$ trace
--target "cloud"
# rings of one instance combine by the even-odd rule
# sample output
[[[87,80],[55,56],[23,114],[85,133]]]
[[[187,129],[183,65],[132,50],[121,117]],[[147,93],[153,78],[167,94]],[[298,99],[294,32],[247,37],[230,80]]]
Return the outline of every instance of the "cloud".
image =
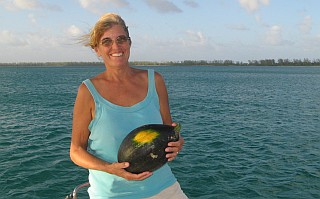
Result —
[[[4,30],[0,32],[0,45],[2,45],[6,47],[15,48],[22,48],[30,50],[31,49],[40,49],[38,50],[60,46],[65,43],[66,37],[63,35],[52,35],[48,30],[44,29],[40,30],[38,30],[34,32],[30,32],[22,34],[15,32],[7,30]],[[22,35],[23,37],[20,36]]]
[[[85,61],[89,60],[98,61],[94,53],[91,53],[91,49],[84,47],[79,47],[78,41],[73,38],[69,37],[65,31],[61,31],[59,35],[54,35],[48,29],[44,28],[39,30],[32,32],[21,33],[8,30],[0,30],[0,46],[2,58],[1,61],[4,62],[36,62],[59,61]],[[77,35],[77,27],[70,26],[69,30]]]
[[[60,6],[56,5],[48,4],[44,4],[42,3],[38,0],[15,0],[11,1],[5,0],[1,3],[4,5],[5,9],[12,11],[25,10],[33,10],[42,9],[54,11],[60,11],[62,10]]]
[[[28,45],[28,42],[25,40],[20,38],[12,32],[7,30],[4,30],[0,32],[0,44],[3,44],[7,46],[24,46]]]
[[[236,30],[243,31],[249,30],[249,28],[242,24],[235,24],[231,25],[229,25],[226,27],[232,30]]]
[[[37,23],[36,16],[35,18],[34,14],[28,14],[28,17],[32,24],[36,24]]]
[[[54,47],[60,46],[64,38],[60,37],[56,35],[56,36],[48,34],[48,31],[44,30],[43,30],[39,32],[29,33],[27,36],[27,40],[31,47],[33,48],[50,49]]]
[[[202,46],[206,44],[207,44],[207,39],[202,32],[199,31],[197,32],[189,30],[187,32],[186,30],[187,38],[183,41],[185,42],[183,42],[185,46],[200,46],[198,45]]]
[[[139,38],[135,40],[133,47],[131,59],[135,60],[139,60],[172,61],[176,61],[190,59],[207,59],[204,57],[211,57],[212,53],[216,52],[218,46],[207,37],[203,32],[199,31],[192,30],[188,30],[180,34],[174,34],[167,38],[152,35],[146,36],[139,36]],[[149,47],[152,46],[152,48]]]
[[[279,26],[272,26],[267,33],[266,40],[267,43],[271,45],[276,45],[280,44],[282,40],[281,31],[281,27]]]
[[[184,4],[185,4],[193,8],[195,8],[199,7],[198,3],[196,1],[192,0],[184,0]]]
[[[314,36],[309,35],[301,40],[300,44],[303,50],[303,51],[312,53],[316,52],[315,55],[315,57],[319,58],[320,46],[320,35]]]
[[[13,2],[7,4],[7,8],[14,10],[31,10],[40,8],[40,6],[39,2],[38,2],[34,0],[16,0],[12,1]]]
[[[308,32],[309,34],[312,28],[312,20],[311,16],[305,16],[302,22],[300,23],[299,28],[301,32],[307,34]]]
[[[74,25],[72,25],[66,30],[68,31],[66,31],[68,35],[73,37],[75,36],[79,36],[83,34],[83,31],[81,29]]]
[[[86,8],[88,8],[90,4],[91,3],[94,1],[86,0],[79,0],[79,5],[80,3],[81,7]]]
[[[268,45],[272,45],[276,46],[281,45],[290,45],[293,43],[287,40],[284,40],[282,36],[282,30],[281,26],[275,25],[271,27],[270,27],[266,35],[266,36],[265,40]]]
[[[179,8],[173,3],[166,0],[144,0],[148,6],[152,8],[161,13],[179,13],[183,11]]]
[[[82,8],[83,7],[85,9],[90,11],[91,12],[99,15],[106,12],[107,9],[114,8],[122,8],[129,7],[129,2],[126,0],[78,0]]]
[[[264,21],[262,19],[260,15],[258,14],[256,14],[255,17],[256,22],[260,25],[268,28],[271,26],[269,25]]]
[[[242,7],[246,9],[249,12],[254,12],[258,10],[259,10],[259,9],[262,5],[266,5],[265,6],[269,4],[269,0],[238,0],[238,1]]]
[[[129,3],[125,0],[79,0],[80,5],[84,8],[87,8],[91,6],[91,5],[95,7],[106,7],[106,5],[112,6],[115,7],[125,7],[129,5]]]

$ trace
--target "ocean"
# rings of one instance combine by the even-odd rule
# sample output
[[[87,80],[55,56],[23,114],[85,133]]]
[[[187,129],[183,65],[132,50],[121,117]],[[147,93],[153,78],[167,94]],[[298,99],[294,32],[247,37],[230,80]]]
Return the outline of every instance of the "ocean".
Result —
[[[262,67],[226,66],[222,67],[196,66],[160,66],[140,68],[152,68],[161,73],[166,80],[173,119],[182,124],[181,132],[185,140],[184,148],[170,165],[186,195],[191,199],[239,199],[260,198],[303,199],[320,198],[320,67]],[[69,154],[73,106],[78,87],[84,79],[89,78],[103,71],[105,67],[93,66],[76,66],[72,67],[0,67],[0,157],[0,198],[13,199],[22,199],[64,198],[78,185],[87,181],[87,170],[77,166],[70,161]],[[78,198],[87,198],[86,190],[82,190]]]

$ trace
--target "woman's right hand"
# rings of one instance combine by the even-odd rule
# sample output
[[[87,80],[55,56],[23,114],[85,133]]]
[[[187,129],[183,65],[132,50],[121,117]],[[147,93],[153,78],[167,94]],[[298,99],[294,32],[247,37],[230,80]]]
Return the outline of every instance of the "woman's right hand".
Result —
[[[127,180],[134,180],[138,181],[143,180],[151,176],[152,174],[153,173],[148,171],[137,174],[134,174],[129,172],[124,169],[130,166],[128,162],[124,162],[118,163],[116,162],[109,165],[110,170],[109,173],[116,175],[123,178]]]

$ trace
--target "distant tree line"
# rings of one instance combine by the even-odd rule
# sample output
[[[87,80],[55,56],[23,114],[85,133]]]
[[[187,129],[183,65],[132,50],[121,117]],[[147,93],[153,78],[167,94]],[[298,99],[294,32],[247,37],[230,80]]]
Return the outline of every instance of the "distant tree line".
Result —
[[[0,66],[32,66],[36,67],[49,66],[88,66],[99,65],[103,65],[103,63],[101,62],[17,62],[15,63],[0,63]]]
[[[265,59],[261,60],[248,60],[248,62],[244,62],[229,60],[215,60],[211,61],[201,60],[189,60],[174,62],[171,61],[169,62],[154,63],[153,65],[182,65],[180,66],[187,65],[191,65],[195,66],[199,65],[216,66],[320,66],[320,59],[316,59],[312,60],[308,59],[302,59],[304,60],[296,59],[291,60],[289,59],[277,59],[279,60],[271,59]],[[151,63],[147,62],[138,62],[138,65],[148,65]]]
[[[130,62],[131,65],[138,66],[320,66],[320,59],[315,59],[311,60],[306,58],[302,60],[300,59],[280,59],[276,60],[274,59],[252,60],[248,60],[248,62],[235,61],[231,60],[214,60],[210,61],[204,60],[195,60],[173,61],[162,62],[146,61],[136,61]],[[19,62],[15,63],[0,63],[0,66],[37,66],[41,67],[42,66],[103,66],[103,62]]]

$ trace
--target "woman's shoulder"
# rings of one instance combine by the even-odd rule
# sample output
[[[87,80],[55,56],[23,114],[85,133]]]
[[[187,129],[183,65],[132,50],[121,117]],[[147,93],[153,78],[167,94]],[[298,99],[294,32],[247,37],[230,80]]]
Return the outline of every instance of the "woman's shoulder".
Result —
[[[148,79],[148,69],[142,69],[134,68],[133,70],[135,78],[138,78],[135,80],[139,81],[142,81],[146,82]]]
[[[90,81],[90,82],[93,86],[95,89],[100,90],[98,89],[106,83],[106,79],[103,72],[99,74],[98,74],[95,76],[93,76],[89,78],[86,80],[84,81]]]
[[[163,77],[162,77],[161,73],[160,73],[156,71],[153,70],[155,69],[136,69],[135,67],[134,71],[135,69],[136,74],[143,75],[141,76],[147,77],[149,72],[149,71],[154,72],[154,75],[155,79],[159,81],[159,80],[162,81],[163,81]]]
[[[155,71],[152,69],[135,69],[136,71],[135,70],[136,75],[146,80],[148,79],[149,70],[150,71],[154,73],[154,79],[157,85],[158,84],[163,85],[164,83],[164,79],[160,72]]]
[[[84,82],[83,82],[79,85],[78,90],[78,95],[79,97],[87,99],[90,98],[91,95],[89,90],[87,86],[86,86]]]
[[[135,74],[140,75],[147,75],[149,69],[144,69],[136,68],[132,68],[132,70]]]

